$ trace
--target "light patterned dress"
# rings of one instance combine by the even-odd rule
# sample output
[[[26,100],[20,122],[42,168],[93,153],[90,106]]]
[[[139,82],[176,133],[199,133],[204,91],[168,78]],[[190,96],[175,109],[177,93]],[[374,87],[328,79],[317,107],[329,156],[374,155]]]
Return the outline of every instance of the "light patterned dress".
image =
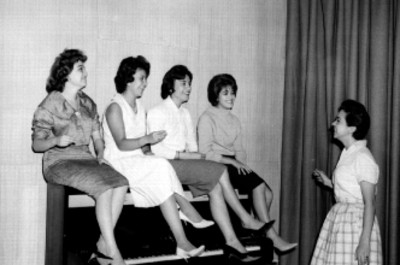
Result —
[[[333,174],[334,191],[336,202],[328,214],[321,229],[310,265],[357,265],[356,252],[363,226],[363,218],[364,208],[363,199],[359,182],[364,181],[377,184],[379,175],[379,169],[370,152],[366,145],[366,141],[362,140],[355,143],[347,149],[342,151],[340,158]],[[370,262],[369,265],[378,265],[383,264],[380,232],[376,216],[375,216],[371,234],[370,246],[371,250],[369,258]]]
[[[160,205],[172,195],[176,193],[184,196],[182,186],[177,177],[175,172],[170,164],[166,159],[154,156],[149,156],[145,155],[140,148],[132,151],[121,151],[117,146],[112,136],[105,117],[103,117],[102,125],[104,130],[104,137],[105,145],[104,158],[119,172],[127,178],[129,182],[130,191],[135,207],[151,207]],[[116,94],[110,103],[117,103],[120,107],[122,111],[126,137],[130,139],[142,137],[146,134],[146,113],[140,101],[136,101],[137,107],[137,113],[134,112],[122,95]]]

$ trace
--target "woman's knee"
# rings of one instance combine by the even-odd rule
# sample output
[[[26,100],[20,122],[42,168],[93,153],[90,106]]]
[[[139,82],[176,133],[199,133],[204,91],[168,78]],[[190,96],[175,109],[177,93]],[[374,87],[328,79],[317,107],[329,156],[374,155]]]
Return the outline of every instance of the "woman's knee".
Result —
[[[209,193],[209,196],[217,196],[222,195],[222,188],[220,184],[218,182],[214,187]]]
[[[271,188],[265,183],[264,184],[265,189],[264,191],[267,201],[271,202],[273,199],[273,193]]]
[[[222,184],[226,183],[230,181],[229,178],[229,174],[227,168],[224,168],[226,169],[222,172],[219,182]]]

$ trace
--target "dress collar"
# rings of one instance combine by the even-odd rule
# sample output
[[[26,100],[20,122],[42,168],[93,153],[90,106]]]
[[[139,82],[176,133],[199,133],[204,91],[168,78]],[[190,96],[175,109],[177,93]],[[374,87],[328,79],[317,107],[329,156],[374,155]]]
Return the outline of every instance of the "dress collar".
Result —
[[[167,108],[173,109],[177,111],[180,111],[182,108],[182,104],[180,108],[178,108],[176,104],[174,102],[170,96],[169,96],[164,100],[165,102],[165,104],[169,107]]]
[[[355,141],[353,144],[352,143],[348,149],[343,149],[343,153],[348,154],[346,153],[351,153],[357,150],[359,150],[359,149],[367,146],[367,140],[359,140]]]

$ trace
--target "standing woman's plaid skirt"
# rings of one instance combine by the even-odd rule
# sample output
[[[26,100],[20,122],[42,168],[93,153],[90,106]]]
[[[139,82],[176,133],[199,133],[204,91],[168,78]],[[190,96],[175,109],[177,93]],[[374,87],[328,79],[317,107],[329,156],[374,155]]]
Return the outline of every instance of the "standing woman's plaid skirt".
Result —
[[[318,240],[316,244],[311,262],[311,265],[357,265],[358,263],[356,259],[355,252],[358,245],[360,236],[362,231],[364,206],[363,204],[347,203],[337,203],[332,208],[328,214],[321,229]],[[378,224],[376,216],[375,218],[371,234],[371,239],[370,246],[371,250],[369,258],[370,262],[369,265],[379,265],[383,264],[382,258],[381,239]]]

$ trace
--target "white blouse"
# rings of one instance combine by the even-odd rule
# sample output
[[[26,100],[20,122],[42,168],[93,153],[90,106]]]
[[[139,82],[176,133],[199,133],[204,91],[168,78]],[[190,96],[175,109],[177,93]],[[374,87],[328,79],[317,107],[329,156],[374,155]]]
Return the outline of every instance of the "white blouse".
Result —
[[[179,109],[169,96],[168,97],[159,104],[148,111],[147,118],[147,129],[148,133],[161,130],[165,130],[167,134],[166,138],[162,141],[156,144],[151,146],[151,149],[154,154],[168,159],[174,159],[177,151],[181,152],[185,151],[192,152],[196,152],[198,151],[193,124],[188,110],[181,106]]]
[[[370,151],[366,146],[366,140],[362,140],[354,143],[348,149],[344,149],[341,154],[333,174],[334,190],[336,201],[340,202],[363,203],[363,199],[360,184],[360,182],[365,181],[374,184],[378,183],[379,173],[379,168]]]

